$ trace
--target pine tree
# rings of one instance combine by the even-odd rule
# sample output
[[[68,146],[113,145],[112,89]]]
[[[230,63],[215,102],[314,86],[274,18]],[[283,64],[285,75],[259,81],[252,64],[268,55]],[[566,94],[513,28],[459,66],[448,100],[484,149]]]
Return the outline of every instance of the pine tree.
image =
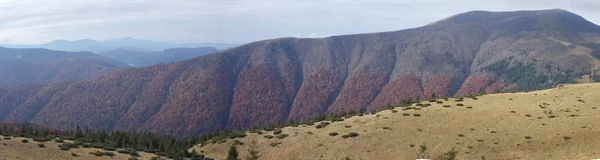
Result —
[[[238,158],[238,154],[239,154],[236,147],[235,146],[231,146],[229,150],[227,160],[239,160]]]

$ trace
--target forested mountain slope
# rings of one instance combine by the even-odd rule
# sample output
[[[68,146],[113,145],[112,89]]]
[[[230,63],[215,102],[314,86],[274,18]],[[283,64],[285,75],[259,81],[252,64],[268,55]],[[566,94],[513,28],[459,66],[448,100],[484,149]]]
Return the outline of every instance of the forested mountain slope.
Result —
[[[588,82],[593,80],[600,64],[600,27],[575,14],[562,10],[545,10],[541,11],[497,12],[475,11],[457,15],[419,28],[390,32],[339,36],[317,39],[282,38],[256,42],[216,53],[168,65],[160,65],[136,69],[124,69],[100,78],[69,83],[55,83],[32,85],[0,86],[0,121],[27,121],[49,126],[70,128],[77,125],[108,129],[147,131],[174,134],[203,133],[209,131],[264,125],[289,120],[307,120],[319,115],[364,110],[376,110],[403,100],[430,97],[457,96],[486,92],[524,90],[547,88],[563,83]]]

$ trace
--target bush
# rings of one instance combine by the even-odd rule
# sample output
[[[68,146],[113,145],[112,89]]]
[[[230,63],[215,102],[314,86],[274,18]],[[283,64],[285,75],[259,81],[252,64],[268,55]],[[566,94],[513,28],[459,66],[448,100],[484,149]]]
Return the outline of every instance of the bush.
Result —
[[[111,157],[116,155],[112,152],[104,152],[103,154],[106,156],[110,156]]]
[[[406,116],[410,116],[410,114],[408,113],[404,113],[401,115]]]
[[[422,115],[418,114],[413,114],[414,117],[420,117]]]
[[[10,137],[5,137],[2,139],[7,140],[13,139]]]
[[[55,142],[60,143],[64,143],[64,140],[62,139],[55,139]]]
[[[38,146],[40,148],[45,148],[45,144],[39,143]]]
[[[276,147],[281,144],[283,143],[281,142],[273,142],[275,143],[270,143],[270,146],[275,147]]]
[[[443,107],[448,108],[452,106],[449,105],[443,105]]]
[[[84,148],[90,148],[92,145],[89,143],[83,143],[81,146]]]
[[[353,126],[347,125],[345,125],[345,128],[351,128]]]
[[[339,134],[336,132],[330,132],[329,135],[332,136],[337,136]]]
[[[388,130],[390,130],[390,127],[383,127],[383,129]]]
[[[464,106],[464,104],[460,103],[455,104],[458,106]]]
[[[392,113],[397,113],[399,111],[395,110],[392,110]]]
[[[444,102],[442,101],[436,101],[437,104],[442,104]]]
[[[271,135],[270,135],[266,135],[262,137],[269,139],[271,139],[275,137]]]
[[[75,153],[71,153],[72,156],[75,157],[79,157],[79,155]]]
[[[276,138],[280,139],[284,139],[285,138],[289,135],[286,134],[279,134],[281,135],[277,135]]]
[[[274,135],[277,135],[282,133],[282,130],[280,129],[275,129],[273,132]]]
[[[21,140],[22,143],[26,143],[30,142],[26,139]]]
[[[103,152],[99,151],[93,151],[95,152],[90,152],[89,154],[97,156],[102,156],[105,154]]]
[[[346,135],[342,135],[342,138],[347,138],[358,137],[359,135],[359,134],[355,132],[351,132]]]
[[[102,148],[105,150],[110,151],[114,151],[117,149],[115,147],[111,146],[106,146]]]

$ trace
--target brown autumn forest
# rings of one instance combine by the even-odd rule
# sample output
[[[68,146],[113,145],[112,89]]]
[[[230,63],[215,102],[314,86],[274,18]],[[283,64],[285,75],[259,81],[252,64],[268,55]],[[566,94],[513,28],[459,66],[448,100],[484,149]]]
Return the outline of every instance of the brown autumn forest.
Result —
[[[98,78],[73,82],[56,82],[44,84],[9,85],[0,86],[0,120],[30,122],[60,128],[72,128],[78,125],[95,129],[141,131],[181,135],[205,133],[217,130],[248,128],[292,120],[299,121],[311,119],[316,116],[339,113],[378,110],[406,99],[423,99],[433,95],[437,97],[456,96],[484,93],[532,90],[552,87],[558,84],[597,81],[597,71],[600,66],[600,27],[575,14],[562,10],[545,10],[543,11],[491,12],[477,11],[461,14],[418,28],[389,32],[339,36],[317,39],[282,38],[256,42],[216,53],[167,65],[159,65],[143,68],[126,68]]]

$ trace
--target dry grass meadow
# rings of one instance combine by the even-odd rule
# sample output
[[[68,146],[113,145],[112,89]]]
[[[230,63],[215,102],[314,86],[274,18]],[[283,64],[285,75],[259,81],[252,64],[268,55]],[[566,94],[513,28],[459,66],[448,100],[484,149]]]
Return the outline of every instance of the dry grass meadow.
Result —
[[[28,143],[20,142],[25,138],[13,138],[9,140],[4,140],[2,136],[0,136],[0,156],[0,160],[105,160],[109,159],[126,160],[132,156],[120,154],[115,151],[112,152],[116,155],[112,157],[104,156],[100,157],[89,154],[90,152],[97,151],[104,151],[101,149],[81,148],[75,149],[71,149],[67,151],[63,151],[58,148],[59,143],[53,142],[44,142],[45,148],[38,147],[39,142],[35,142],[31,139],[28,139]],[[153,154],[138,152],[140,155],[139,159],[147,160],[154,156]],[[71,154],[74,153],[78,155],[77,158]]]
[[[263,134],[249,133],[247,137],[238,140],[245,143],[237,147],[242,157],[246,155],[251,142],[256,141],[256,149],[260,151],[261,159],[278,160],[284,159],[295,160],[317,159],[332,160],[348,159],[359,160],[393,160],[416,159],[420,144],[429,147],[427,154],[431,158],[454,148],[459,151],[458,159],[480,159],[484,158],[489,160],[516,159],[530,160],[537,159],[559,160],[572,159],[588,160],[600,157],[600,84],[577,84],[546,90],[523,93],[508,93],[479,96],[476,100],[471,98],[465,98],[463,102],[457,102],[452,97],[448,101],[442,100],[442,104],[428,102],[430,107],[414,107],[419,109],[402,110],[402,108],[396,108],[396,113],[388,110],[371,115],[357,116],[317,129],[313,126],[286,127],[281,130],[290,136],[283,139],[274,138],[268,139],[262,136],[274,134],[263,130]],[[218,159],[225,159],[229,146],[235,142],[229,138],[227,142],[194,147],[197,151]],[[340,136],[354,131],[360,136],[352,138],[344,138]],[[337,132],[338,136],[330,136],[329,132]],[[465,106],[457,106],[461,103]]]

